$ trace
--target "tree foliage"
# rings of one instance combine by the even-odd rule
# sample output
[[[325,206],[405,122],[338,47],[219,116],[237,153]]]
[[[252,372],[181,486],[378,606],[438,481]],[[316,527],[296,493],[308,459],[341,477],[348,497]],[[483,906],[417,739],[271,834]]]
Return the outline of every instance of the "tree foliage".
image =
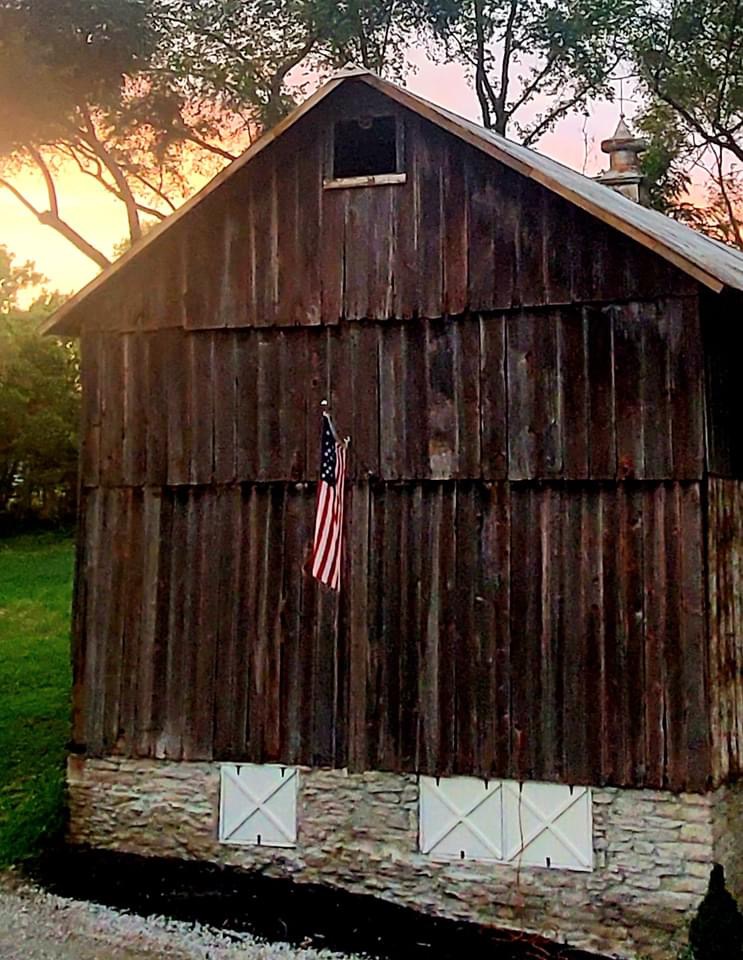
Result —
[[[743,0],[660,0],[648,6],[635,31],[634,53],[641,81],[651,100],[665,104],[672,112],[679,127],[692,142],[718,146],[743,163]]]
[[[77,471],[77,440],[80,396],[77,354],[73,344],[41,336],[38,331],[40,323],[61,303],[59,295],[42,295],[27,309],[20,309],[18,295],[42,279],[29,262],[17,267],[5,248],[0,245],[0,527],[5,527],[12,521],[23,522],[33,518],[55,521],[69,519],[74,511]]]
[[[324,0],[203,0],[198,5],[186,0],[163,0],[153,5],[153,21],[161,39],[159,58],[160,65],[180,81],[193,99],[207,97],[227,104],[232,110],[247,110],[262,126],[273,126],[294,104],[294,96],[285,83],[292,71],[299,68],[320,73],[352,62],[381,74],[403,75],[406,47],[413,39],[416,20],[411,4],[393,0],[351,0],[341,3]]]
[[[586,110],[592,99],[614,96],[610,79],[625,54],[624,43],[628,23],[637,6],[625,0],[441,0],[424,0],[422,7],[435,35],[443,42],[447,57],[466,66],[472,75],[484,125],[504,134],[514,125],[521,141],[527,144],[534,143],[568,113]],[[529,108],[536,109],[538,115],[528,123],[518,123],[515,118]]]
[[[743,5],[739,0],[659,0],[642,8],[633,28],[631,49],[644,102],[638,123],[651,140],[651,148],[644,164],[653,184],[653,204],[673,216],[685,220],[720,240],[743,247],[743,234],[740,221],[743,190]],[[707,183],[704,198],[692,203],[686,192],[696,169]]]

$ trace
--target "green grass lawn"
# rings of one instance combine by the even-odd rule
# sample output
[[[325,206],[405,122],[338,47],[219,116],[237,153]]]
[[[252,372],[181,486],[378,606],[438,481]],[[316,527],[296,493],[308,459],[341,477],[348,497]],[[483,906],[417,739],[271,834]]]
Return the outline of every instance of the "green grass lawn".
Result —
[[[74,550],[71,538],[52,535],[24,536],[0,540],[0,867],[37,852],[43,839],[56,831],[62,823],[65,744],[69,736],[70,663],[69,658],[69,628]]]

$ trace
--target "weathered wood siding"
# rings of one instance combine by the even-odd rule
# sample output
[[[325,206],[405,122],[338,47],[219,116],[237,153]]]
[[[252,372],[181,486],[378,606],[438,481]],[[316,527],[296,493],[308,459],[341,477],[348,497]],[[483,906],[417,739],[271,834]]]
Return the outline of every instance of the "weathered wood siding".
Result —
[[[191,332],[176,329],[119,334],[85,333],[82,344],[87,418],[83,444],[83,486],[210,484],[249,481],[301,481],[317,479],[320,399],[330,398],[339,430],[353,438],[349,468],[354,479],[371,476],[389,480],[456,479],[700,479],[704,468],[703,386],[696,300],[671,299],[614,306],[576,306],[407,323],[346,323],[333,327]]]
[[[83,550],[79,596],[76,738],[90,752],[194,758],[236,758],[557,780],[700,788],[709,774],[702,532],[698,482],[703,470],[702,383],[693,299],[555,309],[408,323],[343,323],[332,328],[98,333],[84,335]],[[330,396],[340,430],[353,436],[344,589],[339,607],[306,575],[319,457],[319,399]]]
[[[74,741],[91,754],[234,759],[691,789],[704,789],[711,770],[701,483],[705,470],[704,379],[696,286],[668,264],[562,200],[404,112],[407,184],[346,191],[321,189],[327,128],[351,110],[399,112],[365,88],[363,105],[344,94],[325,103],[174,227],[87,301],[83,350],[82,506],[75,625]],[[316,492],[320,400],[328,397],[341,433],[352,436],[344,585],[339,601],[306,574]]]
[[[340,319],[428,317],[575,302],[633,300],[696,293],[696,283],[665,261],[571,204],[362,85],[357,92],[349,85],[331,97],[207,198],[85,303],[84,326],[125,330],[178,326],[195,329],[246,326],[337,324]],[[335,118],[365,112],[398,113],[405,131],[406,184],[367,189],[323,191],[327,139]]]
[[[713,742],[714,773],[716,782],[743,774],[743,481],[711,477],[707,483],[708,511],[707,539],[708,555],[711,715]]]
[[[703,787],[709,772],[709,735],[706,715],[704,601],[701,518],[698,483],[530,485],[464,481],[351,484],[347,511],[349,543],[340,602],[322,591],[306,572],[316,492],[311,484],[248,484],[225,487],[99,488],[85,493],[78,672],[84,677],[75,739],[90,752],[193,759],[225,758],[520,778],[692,788]]]

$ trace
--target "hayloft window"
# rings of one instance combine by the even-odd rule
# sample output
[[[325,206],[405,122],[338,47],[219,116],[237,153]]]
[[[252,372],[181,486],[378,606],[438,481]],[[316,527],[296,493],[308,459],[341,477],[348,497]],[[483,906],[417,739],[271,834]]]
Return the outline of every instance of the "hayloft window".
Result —
[[[367,116],[335,122],[333,130],[331,177],[324,182],[326,187],[368,186],[378,184],[405,183],[405,174],[402,168],[402,154],[401,129],[395,116]]]

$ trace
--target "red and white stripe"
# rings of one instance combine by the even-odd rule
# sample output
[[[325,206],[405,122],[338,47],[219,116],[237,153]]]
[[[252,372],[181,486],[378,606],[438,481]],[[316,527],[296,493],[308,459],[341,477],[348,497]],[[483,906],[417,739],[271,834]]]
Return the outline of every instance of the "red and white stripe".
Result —
[[[335,442],[336,455],[335,486],[321,480],[318,487],[317,509],[312,564],[312,575],[324,584],[335,590],[339,590],[343,542],[343,523],[344,493],[347,450],[345,444]]]

